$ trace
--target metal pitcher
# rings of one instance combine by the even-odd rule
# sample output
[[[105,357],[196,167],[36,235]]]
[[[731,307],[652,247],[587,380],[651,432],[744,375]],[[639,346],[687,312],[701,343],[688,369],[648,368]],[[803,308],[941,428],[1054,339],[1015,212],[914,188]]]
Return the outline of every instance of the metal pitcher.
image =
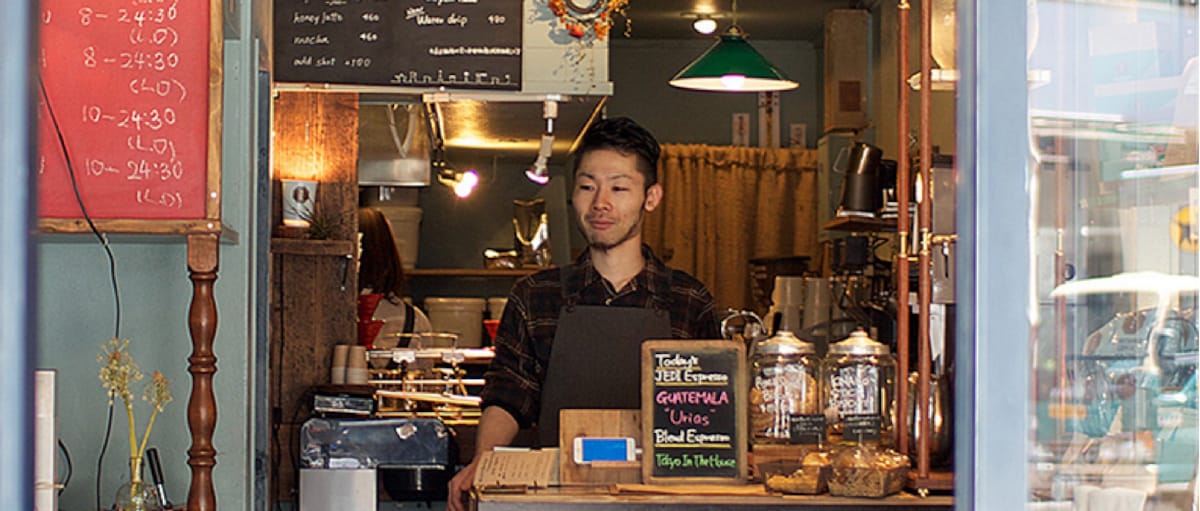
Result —
[[[946,465],[951,461],[953,452],[953,437],[951,424],[953,415],[952,405],[953,399],[951,394],[952,378],[946,374],[931,375],[929,400],[927,407],[930,419],[928,424],[930,430],[929,445],[931,466]],[[917,431],[918,373],[912,372],[908,379],[908,409],[907,414],[910,451],[915,459],[919,437]]]

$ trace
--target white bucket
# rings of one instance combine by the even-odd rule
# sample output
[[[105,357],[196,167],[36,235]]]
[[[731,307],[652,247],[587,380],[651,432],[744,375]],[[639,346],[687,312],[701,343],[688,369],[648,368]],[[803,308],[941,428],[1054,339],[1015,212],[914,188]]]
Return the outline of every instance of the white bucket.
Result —
[[[483,312],[485,308],[485,300],[481,298],[427,297],[425,301],[425,310],[435,331],[442,332],[450,332],[458,334],[458,347],[473,348],[482,346],[483,336]]]
[[[415,269],[418,255],[420,223],[423,211],[419,207],[375,205],[389,220],[404,269],[409,270]]]
[[[496,320],[500,320],[507,302],[507,297],[489,297],[487,300],[487,308],[489,316],[489,319]]]

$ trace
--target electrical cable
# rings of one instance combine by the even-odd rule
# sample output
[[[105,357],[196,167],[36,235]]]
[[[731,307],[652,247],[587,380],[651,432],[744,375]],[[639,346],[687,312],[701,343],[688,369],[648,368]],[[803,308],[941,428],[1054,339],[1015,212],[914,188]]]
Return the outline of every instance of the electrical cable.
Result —
[[[55,114],[44,81],[38,76],[39,88],[64,159],[76,201],[85,220],[91,231],[100,243],[105,252],[109,265],[110,280],[113,292],[115,308],[114,329],[113,339],[120,339],[121,321],[121,302],[114,258],[107,236],[99,231],[85,205],[79,188],[77,179],[63,132]],[[97,462],[96,489],[96,508],[100,510],[100,486],[102,478],[104,457],[110,440],[114,403],[110,395],[105,434]]]
[[[58,494],[61,495],[70,481],[73,474],[73,464],[68,450],[64,442],[60,438],[57,442],[58,446],[62,453],[66,464],[66,475],[63,477],[61,485],[58,489]]]
[[[90,229],[102,246],[106,254],[109,263],[110,277],[113,289],[115,308],[114,334],[113,338],[120,339],[121,313],[121,304],[115,266],[115,258],[111,250],[107,237],[98,230],[83,201],[78,182],[61,127],[55,114],[43,81],[39,78],[38,82],[43,99],[63,155],[76,201],[84,218]]]
[[[100,453],[98,457],[97,466],[96,489],[96,510],[104,509],[101,506],[101,477],[103,465],[103,461],[106,453],[109,442],[112,426],[114,406],[114,401],[110,397],[105,431]]]

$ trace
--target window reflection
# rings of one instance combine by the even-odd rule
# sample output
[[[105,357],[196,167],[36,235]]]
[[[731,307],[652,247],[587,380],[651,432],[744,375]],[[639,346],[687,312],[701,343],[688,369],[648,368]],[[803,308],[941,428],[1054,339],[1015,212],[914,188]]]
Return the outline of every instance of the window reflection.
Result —
[[[1031,508],[1051,509],[1194,509],[1199,427],[1197,423],[1197,242],[1198,236],[1197,107],[1197,9],[1189,1],[1031,1],[1029,15],[1030,192],[1036,194],[1033,203],[1034,288],[1038,320],[1033,341]]]

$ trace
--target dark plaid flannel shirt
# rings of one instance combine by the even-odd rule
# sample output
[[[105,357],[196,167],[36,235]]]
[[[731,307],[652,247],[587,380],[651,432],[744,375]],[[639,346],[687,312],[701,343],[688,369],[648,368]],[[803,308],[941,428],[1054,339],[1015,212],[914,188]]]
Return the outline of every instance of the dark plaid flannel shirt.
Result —
[[[596,272],[587,251],[572,265],[542,271],[518,281],[511,291],[494,341],[495,357],[485,375],[486,383],[481,393],[482,407],[498,406],[506,410],[524,428],[536,422],[540,409],[540,395],[563,300],[563,282],[576,305],[605,305],[615,307],[652,307],[656,300],[667,304],[673,337],[684,339],[720,339],[712,296],[705,286],[687,273],[669,268],[643,244],[646,266],[622,291],[617,292]],[[619,370],[638,371],[637,366]]]

